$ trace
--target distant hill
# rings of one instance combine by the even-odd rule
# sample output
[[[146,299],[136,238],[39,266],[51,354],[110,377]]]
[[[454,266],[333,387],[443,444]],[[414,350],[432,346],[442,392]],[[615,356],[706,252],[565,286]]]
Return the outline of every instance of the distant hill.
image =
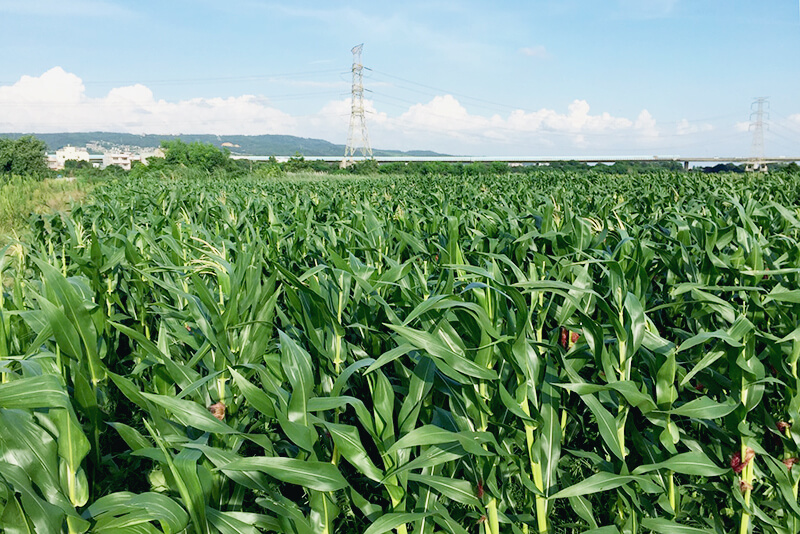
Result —
[[[298,153],[307,156],[343,156],[346,147],[323,140],[285,135],[259,135],[255,136],[237,135],[224,136],[212,135],[142,135],[106,132],[89,132],[85,133],[67,133],[33,134],[47,144],[49,150],[53,151],[68,145],[82,147],[89,145],[90,151],[100,152],[104,149],[121,148],[154,148],[160,146],[162,140],[180,139],[188,143],[197,141],[227,148],[235,155],[284,156],[292,156]],[[375,156],[433,156],[444,155],[430,151],[418,150],[405,152],[396,150],[373,150]],[[16,133],[0,133],[0,137],[15,139],[28,134]]]

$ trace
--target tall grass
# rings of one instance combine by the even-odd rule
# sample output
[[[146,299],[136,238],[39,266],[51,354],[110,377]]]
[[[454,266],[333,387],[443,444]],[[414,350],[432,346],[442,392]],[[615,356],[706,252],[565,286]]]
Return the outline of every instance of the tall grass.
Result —
[[[87,191],[88,185],[82,181],[59,179],[49,179],[41,181],[19,176],[9,176],[0,183],[0,244],[13,233],[22,231],[27,227],[29,218],[32,214],[68,210],[72,203],[82,199]]]

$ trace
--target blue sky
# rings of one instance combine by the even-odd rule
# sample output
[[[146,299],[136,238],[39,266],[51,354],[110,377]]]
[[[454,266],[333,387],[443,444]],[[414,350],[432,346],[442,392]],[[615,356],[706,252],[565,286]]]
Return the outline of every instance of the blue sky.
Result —
[[[347,137],[351,48],[363,42],[368,129],[373,147],[436,150],[455,154],[500,155],[680,154],[749,155],[751,149],[750,112],[754,97],[769,96],[770,120],[765,136],[766,155],[799,155],[800,143],[800,3],[796,0],[540,0],[361,2],[320,1],[266,2],[251,0],[174,0],[126,2],[107,0],[0,0],[0,131],[44,132],[106,130],[139,133],[292,134],[344,143]]]

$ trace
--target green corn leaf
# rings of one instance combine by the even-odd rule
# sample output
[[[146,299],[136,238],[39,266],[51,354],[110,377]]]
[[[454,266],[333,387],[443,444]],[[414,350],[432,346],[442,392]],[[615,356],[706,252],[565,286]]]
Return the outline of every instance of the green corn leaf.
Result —
[[[38,488],[47,501],[53,503],[66,501],[62,493],[59,482],[58,444],[46,430],[36,423],[32,414],[21,410],[0,410],[0,446],[4,461],[23,469],[25,473]]]
[[[0,523],[4,526],[6,534],[35,534],[35,527],[26,514],[19,500],[16,495],[11,495],[0,512]]]
[[[152,447],[152,443],[137,430],[125,424],[117,422],[106,423],[117,431],[131,450],[135,451],[140,449]]]
[[[309,461],[279,457],[250,457],[238,459],[218,469],[237,471],[255,470],[260,471],[281,481],[319,491],[335,491],[348,486],[347,481],[342,476],[336,466],[327,462]]]
[[[4,480],[14,492],[20,494],[20,500],[24,513],[24,517],[34,525],[36,532],[60,532],[65,516],[64,510],[42,499],[32,485],[29,478],[21,467],[4,462],[0,462],[0,480]],[[26,522],[18,526],[25,528]]]
[[[445,443],[440,445],[432,445],[428,447],[415,458],[409,462],[401,465],[388,473],[382,482],[395,475],[407,471],[422,469],[448,463],[463,457],[468,453],[457,443]]]
[[[197,462],[203,456],[201,451],[189,448],[184,448],[171,459],[174,466],[173,475],[180,478],[180,484],[186,488],[189,502],[183,502],[192,513],[193,527],[199,532],[207,531],[208,518],[206,516],[206,504],[208,496],[201,481],[201,470],[206,468]],[[181,496],[186,500],[186,495]]]
[[[50,414],[58,429],[58,452],[63,464],[59,469],[62,488],[74,507],[81,507],[86,504],[89,497],[89,489],[85,473],[81,466],[83,460],[90,451],[90,444],[74,415],[65,409],[55,409]]]
[[[467,530],[451,517],[446,507],[437,501],[433,503],[433,508],[436,513],[433,517],[434,521],[439,525],[445,528],[445,531],[454,534],[468,534]]]
[[[213,433],[226,434],[234,434],[238,432],[213,416],[208,409],[203,407],[192,401],[187,401],[161,395],[146,393],[141,393],[142,397],[151,402],[161,406],[169,410],[180,423],[186,426],[191,426],[201,430]]]
[[[634,475],[644,474],[659,469],[668,469],[677,473],[691,475],[711,477],[724,475],[730,472],[730,469],[720,467],[702,451],[692,451],[675,455],[667,460],[661,462],[639,466],[632,471]]]
[[[257,471],[239,470],[227,470],[225,467],[235,461],[242,459],[242,457],[233,452],[217,447],[212,447],[196,443],[186,443],[186,447],[200,450],[212,464],[237,484],[243,487],[264,492],[270,492],[270,484],[267,476],[263,473]]]
[[[617,424],[614,418],[609,411],[605,409],[597,398],[592,395],[584,395],[580,397],[587,406],[596,419],[601,436],[608,449],[619,459],[623,459],[623,455],[617,432]]]
[[[733,338],[728,332],[719,330],[712,332],[704,332],[696,335],[686,340],[678,347],[677,352],[682,352],[703,344],[713,339],[718,339],[732,347],[741,347],[742,345],[739,341]]]
[[[279,332],[281,347],[281,364],[284,371],[292,388],[292,395],[290,400],[287,414],[290,421],[308,426],[307,413],[307,403],[312,394],[314,387],[314,378],[310,355],[293,340],[283,332]]]
[[[498,385],[498,389],[503,406],[517,418],[528,423],[532,424],[535,428],[539,426],[540,422],[536,419],[526,414],[522,409],[519,404],[511,395],[501,383]],[[560,386],[568,386],[564,384],[556,384]]]
[[[222,534],[259,534],[261,531],[256,527],[255,523],[244,521],[248,519],[252,520],[256,514],[243,514],[242,518],[237,517],[235,512],[223,512],[207,506],[206,513],[210,525]],[[278,523],[267,522],[270,527],[279,526]],[[273,528],[271,529],[280,531],[280,528]],[[263,520],[261,525],[264,526]]]
[[[715,419],[724,417],[734,411],[739,404],[736,400],[728,398],[724,403],[719,403],[707,397],[702,397],[686,403],[667,412],[671,415],[676,415],[700,419]]]
[[[59,378],[48,374],[11,381],[0,385],[0,407],[10,409],[16,408],[21,409],[52,408],[50,407],[71,408],[71,403]],[[33,396],[31,392],[37,392]]]
[[[800,518],[800,505],[794,491],[791,472],[783,463],[766,454],[765,462],[769,470],[773,480],[784,500],[792,510],[797,518]]]
[[[497,444],[491,434],[478,432],[453,432],[431,425],[425,425],[415,429],[401,438],[390,447],[387,452],[390,454],[398,450],[412,447],[434,445],[449,443],[458,443],[467,451],[476,455],[486,455],[490,454],[482,447],[485,444],[490,444],[497,449]]]
[[[266,417],[271,418],[275,418],[275,404],[264,391],[253,384],[233,368],[229,367],[228,369],[235,383],[250,405]]]
[[[624,306],[629,318],[629,322],[627,326],[630,328],[632,337],[629,348],[631,354],[636,352],[642,344],[644,338],[646,325],[646,317],[640,301],[634,294],[628,292],[625,297]]]
[[[608,491],[630,483],[635,482],[648,485],[652,484],[650,480],[640,476],[628,475],[618,475],[606,472],[600,472],[588,478],[558,492],[550,497],[554,499],[581,496],[601,492]]]
[[[436,359],[440,359],[459,373],[476,378],[491,380],[496,378],[495,372],[478,365],[463,354],[456,351],[444,343],[442,339],[430,333],[413,329],[399,325],[388,324],[384,325],[397,332],[400,336],[419,350],[423,350]]]
[[[557,379],[556,372],[551,362],[548,362],[545,373],[544,381],[541,387],[541,395],[539,401],[539,411],[542,420],[542,424],[537,433],[534,452],[536,460],[542,467],[542,478],[544,491],[547,496],[556,484],[556,474],[561,452],[561,444],[562,434],[559,417],[559,412],[561,405],[561,392],[555,387],[553,382]]]
[[[344,410],[349,406],[353,408],[360,423],[369,433],[374,435],[374,422],[372,416],[369,411],[361,400],[350,396],[331,396],[329,397],[313,397],[309,399],[308,406],[309,412],[315,412],[333,410],[337,409]]]
[[[100,498],[90,505],[83,513],[84,519],[92,519],[98,522],[92,532],[114,532],[118,528],[144,524],[153,521],[158,521],[164,533],[179,533],[188,525],[189,517],[185,510],[177,503],[166,495],[150,492],[139,494],[135,494],[128,492],[117,492]]]
[[[415,367],[414,371],[409,383],[409,392],[402,404],[398,418],[398,426],[401,433],[407,433],[413,429],[416,425],[420,410],[425,399],[429,394],[433,387],[433,383],[435,375],[435,363],[429,358],[422,357]]]
[[[592,505],[589,500],[581,496],[573,496],[568,498],[568,500],[573,511],[582,519],[588,523],[591,529],[597,529],[597,523],[595,519]]]
[[[771,302],[776,302],[796,304],[800,303],[800,290],[796,289],[788,289],[779,283],[773,289],[764,299],[763,303],[767,304]]]
[[[330,433],[337,448],[344,458],[360,471],[363,474],[372,480],[379,482],[384,476],[383,472],[374,465],[361,442],[357,428],[347,425],[325,422],[325,427]]]
[[[436,512],[403,512],[401,513],[389,513],[382,516],[370,525],[364,532],[364,534],[383,534],[404,525],[432,515]]]
[[[681,381],[679,385],[684,386],[701,371],[708,367],[725,355],[725,351],[711,351],[704,356]]]
[[[260,529],[253,532],[270,531],[281,532],[282,528],[278,520],[272,517],[260,514],[246,512],[228,511],[223,512],[209,507],[207,510],[207,515],[212,526],[222,531],[219,525],[224,522],[226,526],[237,526],[244,529],[241,525],[245,525],[250,528]],[[233,533],[242,532],[246,532],[246,530],[234,530]]]
[[[477,497],[473,485],[468,481],[434,475],[409,473],[408,480],[420,483],[429,486],[444,496],[462,504],[479,508],[483,505]]]
[[[76,359],[83,359],[83,350],[78,332],[65,313],[57,306],[44,297],[39,295],[35,295],[38,300],[39,306],[52,331],[58,345],[64,353]]]
[[[109,320],[109,324],[119,331],[138,343],[148,354],[158,359],[168,370],[169,374],[181,389],[185,389],[200,379],[199,374],[176,362],[166,353],[141,333],[124,325]]]
[[[642,521],[642,526],[654,532],[661,534],[712,534],[716,531],[713,529],[708,529],[686,526],[666,519],[658,518],[644,518]]]
[[[613,525],[609,525],[603,527],[595,528],[585,531],[581,534],[620,534],[620,529]]]

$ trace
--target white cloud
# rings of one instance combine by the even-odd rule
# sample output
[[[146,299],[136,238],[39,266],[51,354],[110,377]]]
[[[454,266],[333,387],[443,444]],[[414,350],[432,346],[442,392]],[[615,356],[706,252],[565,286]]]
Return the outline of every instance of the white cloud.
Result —
[[[297,119],[271,106],[266,99],[250,95],[226,98],[198,98],[176,102],[157,100],[150,89],[140,84],[111,89],[105,97],[93,98],[87,97],[82,79],[56,66],[39,77],[23,76],[15,85],[0,87],[0,131],[49,132],[101,130],[141,133],[171,134],[196,132],[226,134],[296,133]]]
[[[520,53],[526,56],[531,57],[542,59],[546,59],[551,56],[543,45],[538,45],[531,47],[524,47],[519,50]]]
[[[698,133],[703,132],[708,132],[714,130],[714,126],[707,123],[695,124],[684,118],[677,123],[676,128],[676,135],[686,135]]]
[[[458,154],[487,154],[530,154],[544,151],[571,152],[588,150],[599,151],[627,150],[644,146],[658,135],[656,122],[645,109],[635,121],[606,113],[592,114],[588,102],[581,100],[572,101],[565,114],[549,109],[534,111],[514,110],[506,116],[496,115],[489,117],[471,114],[452,94],[435,97],[427,103],[413,105],[397,119],[387,118],[384,123],[370,130],[378,138],[391,138],[391,144],[374,142],[372,146],[391,146],[395,148],[426,148]]]
[[[442,132],[458,136],[469,131],[487,127],[487,121],[484,117],[471,116],[463,106],[451,95],[435,96],[428,104],[413,104],[409,110],[401,115],[396,126],[401,129],[405,128],[420,129],[433,132]]]
[[[636,120],[634,126],[637,131],[642,135],[649,138],[656,137],[659,135],[655,120],[647,110],[642,110]]]
[[[315,113],[292,115],[283,111],[264,96],[245,95],[222,98],[195,98],[177,101],[160,100],[149,87],[140,84],[118,87],[97,98],[87,96],[83,80],[57,66],[38,77],[25,76],[11,86],[0,86],[0,132],[117,131],[131,133],[176,134],[182,133],[239,134],[284,134],[326,139],[343,145],[346,140],[350,105],[349,97],[330,101]],[[594,114],[587,100],[576,99],[562,111],[544,108],[535,111],[519,110],[490,116],[474,114],[453,95],[438,95],[425,102],[411,105],[398,115],[391,116],[380,109],[380,103],[365,99],[366,118],[372,146],[377,148],[426,149],[455,154],[513,155],[606,154],[656,150],[661,128],[646,109],[633,119],[604,112]],[[693,126],[686,121],[677,126],[684,131]]]

